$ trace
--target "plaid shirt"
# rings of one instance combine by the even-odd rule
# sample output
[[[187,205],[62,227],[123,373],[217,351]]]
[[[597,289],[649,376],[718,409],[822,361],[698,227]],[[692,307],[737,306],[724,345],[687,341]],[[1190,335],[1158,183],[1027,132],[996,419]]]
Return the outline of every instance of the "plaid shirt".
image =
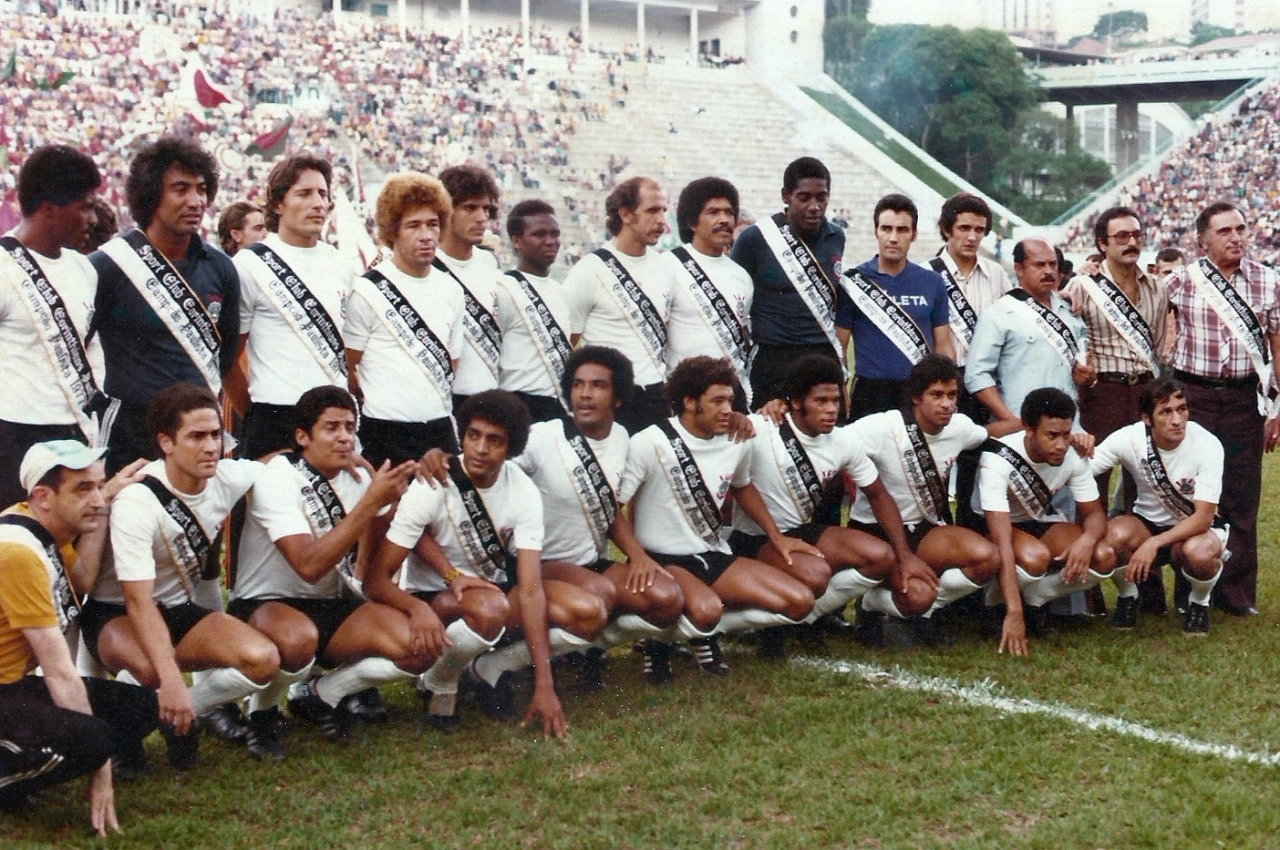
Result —
[[[937,255],[942,259],[975,313],[980,316],[983,310],[995,303],[1007,292],[1014,288],[1003,267],[994,261],[982,256],[978,257],[975,266],[967,278],[960,274],[958,266],[944,245]],[[957,365],[962,367],[966,364],[968,352],[967,347],[952,330],[951,334]]]
[[[1211,379],[1235,379],[1248,377],[1255,373],[1246,343],[1238,338],[1221,320],[1207,300],[1200,296],[1187,268],[1183,267],[1169,275],[1165,281],[1171,305],[1177,315],[1175,340],[1169,356],[1169,364],[1175,369]],[[1280,334],[1280,284],[1273,270],[1246,258],[1229,282],[1252,309],[1266,335]]]
[[[1081,317],[1089,328],[1090,336],[1089,358],[1099,373],[1130,373],[1148,371],[1151,366],[1137,353],[1084,288],[1082,276],[1077,276],[1067,283],[1066,289],[1079,305],[1083,301]],[[1157,360],[1163,352],[1170,298],[1156,279],[1145,272],[1140,272],[1137,279],[1138,293],[1137,310],[1151,331]],[[1114,277],[1104,260],[1100,273],[1114,283]]]

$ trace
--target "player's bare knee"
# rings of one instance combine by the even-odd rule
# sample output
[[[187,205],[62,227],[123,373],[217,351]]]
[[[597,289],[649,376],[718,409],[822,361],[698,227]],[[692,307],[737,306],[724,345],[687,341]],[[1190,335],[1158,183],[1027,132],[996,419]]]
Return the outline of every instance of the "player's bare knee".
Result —
[[[652,624],[662,626],[673,624],[679,617],[684,607],[684,597],[678,585],[673,581],[656,582],[644,592],[644,597],[649,601],[649,607],[644,613],[644,618]]]
[[[995,545],[989,541],[984,540],[975,545],[968,563],[963,567],[963,571],[970,580],[979,584],[984,583],[994,577],[998,571],[1001,563],[999,551]]]
[[[1221,570],[1221,545],[1215,536],[1204,534],[1190,539],[1184,543],[1182,551],[1182,567],[1189,577],[1199,580],[1210,580]]]
[[[783,595],[785,606],[780,613],[792,620],[800,620],[807,616],[813,609],[815,594],[807,587],[801,584],[796,584],[794,588],[789,588]]]
[[[1038,543],[1025,548],[1018,559],[1018,565],[1028,574],[1034,576],[1043,576],[1047,570],[1051,557],[1049,550],[1043,545]]]
[[[248,678],[260,684],[265,684],[275,676],[281,665],[281,655],[275,644],[263,636],[256,639],[243,641],[238,652],[239,657],[235,666]]]
[[[1117,554],[1115,549],[1105,541],[1101,541],[1095,545],[1090,568],[1095,572],[1104,575],[1110,574],[1114,569],[1117,563]]]
[[[693,625],[701,631],[712,631],[719,622],[723,612],[723,604],[720,599],[712,594],[706,594],[700,598],[693,600],[686,600],[685,614]]]
[[[505,595],[491,592],[481,592],[477,593],[468,593],[462,604],[463,617],[471,630],[489,640],[496,638],[506,624],[510,616],[510,604]]]

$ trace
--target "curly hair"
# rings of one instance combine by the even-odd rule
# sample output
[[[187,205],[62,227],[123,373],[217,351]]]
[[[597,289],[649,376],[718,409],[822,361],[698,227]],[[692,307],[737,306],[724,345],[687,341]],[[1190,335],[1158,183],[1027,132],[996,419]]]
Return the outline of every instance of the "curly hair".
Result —
[[[479,166],[469,162],[444,169],[439,176],[440,181],[448,192],[454,205],[476,198],[483,198],[496,203],[500,197],[500,192],[496,181],[490,172]]]
[[[676,215],[679,237],[684,243],[692,242],[693,231],[704,208],[710,200],[722,198],[728,201],[736,219],[739,212],[739,192],[732,183],[722,178],[711,176],[694,180],[684,187],[678,199]]]
[[[130,214],[138,226],[145,230],[151,224],[164,192],[164,176],[174,166],[204,179],[207,202],[212,203],[216,196],[218,187],[218,173],[215,158],[193,141],[175,136],[165,136],[142,149],[131,162],[126,182],[126,198]]]
[[[579,368],[586,364],[595,364],[610,370],[614,400],[623,404],[629,403],[634,393],[634,375],[632,363],[626,356],[616,349],[608,347],[587,345],[574,350],[567,360],[561,380],[561,387],[565,399],[569,399],[574,379]]]
[[[532,421],[528,408],[520,398],[510,392],[502,390],[488,390],[469,396],[456,412],[456,416],[459,434],[465,434],[472,420],[479,419],[504,429],[507,435],[508,445],[507,458],[518,457],[526,447]]]
[[[993,213],[988,203],[980,197],[971,193],[960,192],[947,199],[941,207],[938,225],[940,234],[943,241],[949,239],[959,215],[963,213],[968,213],[984,217],[986,221],[986,229],[989,233],[993,226]]]
[[[378,240],[389,248],[398,236],[401,222],[406,214],[421,207],[428,207],[439,215],[442,225],[447,222],[452,212],[453,205],[450,195],[441,181],[417,172],[394,174],[387,179],[377,200],[375,215]]]
[[[673,415],[678,415],[683,411],[685,398],[699,399],[712,385],[725,385],[735,389],[738,385],[737,373],[732,363],[726,358],[713,358],[704,355],[700,355],[682,360],[669,375],[665,387],[665,395]]]

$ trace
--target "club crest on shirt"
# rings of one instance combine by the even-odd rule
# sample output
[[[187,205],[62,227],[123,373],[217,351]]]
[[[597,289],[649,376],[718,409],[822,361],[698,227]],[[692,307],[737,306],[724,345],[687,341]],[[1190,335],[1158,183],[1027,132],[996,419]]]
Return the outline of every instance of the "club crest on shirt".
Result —
[[[733,476],[732,473],[720,474],[716,495],[718,500],[723,500],[729,490]]]
[[[1177,481],[1175,486],[1179,492],[1185,496],[1194,496],[1195,490],[1195,478],[1182,478]]]
[[[842,259],[838,258],[833,261],[833,273],[836,278],[840,277],[843,274]]]
[[[222,307],[222,302],[219,300],[215,300],[208,303],[207,307],[207,311],[211,320],[216,323],[218,321]]]

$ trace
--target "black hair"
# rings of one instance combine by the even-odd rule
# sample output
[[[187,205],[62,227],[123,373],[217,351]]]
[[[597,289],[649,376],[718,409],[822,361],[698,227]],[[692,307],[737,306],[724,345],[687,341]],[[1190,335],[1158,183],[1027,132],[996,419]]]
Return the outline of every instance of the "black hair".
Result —
[[[102,182],[102,175],[92,158],[76,148],[62,144],[40,146],[27,156],[18,172],[17,189],[20,211],[23,216],[32,216],[44,202],[63,207],[93,194]]]
[[[1139,413],[1149,416],[1154,416],[1155,410],[1159,403],[1178,395],[1186,397],[1186,388],[1183,383],[1173,378],[1157,378],[1147,383],[1140,394],[1138,406]]]
[[[942,205],[938,225],[940,234],[943,240],[948,240],[960,213],[968,213],[983,216],[986,221],[986,229],[989,233],[994,225],[993,213],[988,203],[982,198],[971,193],[960,192],[947,199]]]
[[[804,399],[815,386],[826,384],[842,385],[845,381],[841,364],[834,357],[823,354],[812,353],[799,357],[790,364],[785,375],[782,387],[785,398],[789,401],[798,403]]]
[[[727,358],[712,358],[703,354],[682,360],[668,376],[665,388],[665,394],[673,415],[678,415],[683,411],[685,398],[700,398],[712,385],[726,385],[736,390],[738,383],[736,370]]]
[[[949,357],[936,353],[929,353],[913,366],[905,381],[905,390],[907,398],[913,401],[921,397],[935,383],[959,380],[960,372],[955,362]]]
[[[1031,391],[1025,398],[1021,406],[1020,417],[1027,427],[1035,429],[1043,418],[1074,420],[1077,408],[1075,401],[1062,390],[1051,387],[1043,387]]]
[[[488,390],[469,396],[456,413],[459,435],[465,434],[472,420],[479,419],[504,429],[507,435],[508,445],[507,458],[518,457],[526,448],[531,424],[531,416],[526,405],[513,393],[502,390]]]
[[[794,191],[801,180],[812,178],[823,180],[830,191],[831,179],[830,171],[821,161],[814,157],[805,156],[794,160],[785,167],[783,178],[783,192],[789,192]]]
[[[211,204],[216,196],[218,185],[218,173],[215,158],[193,141],[175,136],[165,136],[142,149],[132,160],[126,182],[126,197],[130,213],[137,226],[145,230],[150,225],[164,192],[164,176],[173,165],[204,179],[207,201]]]
[[[1112,221],[1119,218],[1131,217],[1138,220],[1141,229],[1141,218],[1135,210],[1127,206],[1118,206],[1107,209],[1099,215],[1094,224],[1094,231],[1095,247],[1101,251],[1105,251],[1104,245],[1109,241],[1108,227]]]
[[[206,387],[188,383],[177,383],[164,388],[153,396],[147,408],[146,419],[148,433],[155,449],[159,449],[158,438],[162,434],[175,439],[185,414],[196,410],[209,409],[221,416],[221,409],[217,399]]]
[[[1226,201],[1218,201],[1208,206],[1198,214],[1195,221],[1196,231],[1198,237],[1203,237],[1208,229],[1210,220],[1215,216],[1225,212],[1239,212],[1238,207],[1233,203]]]
[[[1185,263],[1185,255],[1179,248],[1173,247],[1168,247],[1160,250],[1155,256],[1155,263],[1168,262],[1172,262]]]
[[[357,407],[354,399],[347,390],[335,385],[321,385],[304,392],[294,407],[294,430],[292,434],[292,442],[295,449],[302,449],[296,438],[296,431],[300,430],[309,433],[327,409],[337,408],[349,411],[354,415],[358,415]]]
[[[681,241],[687,243],[692,241],[694,228],[706,204],[713,199],[724,198],[730,203],[735,219],[738,215],[740,202],[738,190],[730,181],[719,177],[710,176],[694,180],[684,187],[678,199],[676,215],[678,234]]]
[[[514,205],[508,214],[506,222],[506,231],[509,238],[513,240],[524,235],[526,224],[526,219],[539,215],[555,215],[555,209],[547,202],[540,199],[525,199]]]
[[[567,360],[561,379],[561,389],[566,400],[570,399],[572,386],[577,370],[585,364],[597,364],[609,370],[611,374],[613,393],[615,402],[628,403],[634,394],[634,373],[631,361],[619,351],[611,347],[589,345],[575,349]]]
[[[898,213],[905,212],[911,216],[913,231],[917,230],[919,216],[918,209],[912,199],[905,195],[898,193],[892,193],[881,198],[875,206],[873,214],[873,228],[879,228],[879,218],[882,212],[889,211]]]
[[[466,201],[481,198],[495,205],[501,196],[496,180],[489,171],[470,162],[446,168],[439,175],[439,179],[448,192],[455,207]]]

